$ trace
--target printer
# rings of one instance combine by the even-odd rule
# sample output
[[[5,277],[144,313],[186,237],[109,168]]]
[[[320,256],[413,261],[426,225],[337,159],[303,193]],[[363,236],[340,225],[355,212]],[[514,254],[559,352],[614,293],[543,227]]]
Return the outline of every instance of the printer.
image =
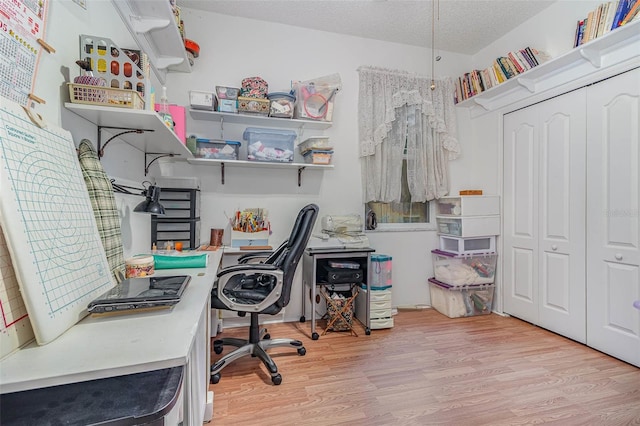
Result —
[[[369,247],[369,241],[367,237],[364,233],[364,224],[361,216],[356,214],[350,214],[346,215],[326,215],[321,218],[321,232],[315,235],[309,240],[308,247],[317,248],[360,248]]]

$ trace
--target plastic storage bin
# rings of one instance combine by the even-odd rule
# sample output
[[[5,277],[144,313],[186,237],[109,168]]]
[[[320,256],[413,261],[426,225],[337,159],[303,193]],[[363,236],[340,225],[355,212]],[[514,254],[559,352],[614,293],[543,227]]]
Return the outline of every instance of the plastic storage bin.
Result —
[[[499,196],[455,196],[453,197],[443,197],[437,200],[437,215],[470,216],[477,216],[500,215]]]
[[[309,150],[332,150],[333,148],[329,142],[329,137],[311,137],[302,142],[298,145],[299,151],[303,154]]]
[[[196,152],[196,156],[200,158],[213,159],[238,160],[238,154],[241,143],[236,141],[211,140],[198,138],[196,141],[197,145]]]
[[[238,97],[240,90],[239,88],[228,87],[222,86],[216,86],[216,95],[219,99],[223,99],[236,100]]]
[[[273,117],[286,118],[293,118],[294,109],[295,97],[289,93],[283,92],[274,92],[268,94],[267,97],[270,101],[269,116]]]
[[[496,248],[496,236],[472,237],[465,238],[446,235],[440,235],[440,248],[441,250],[458,254],[471,254],[480,253],[495,252]]]
[[[461,237],[474,237],[494,235],[499,235],[500,231],[500,216],[495,215],[493,216],[476,216],[462,217],[436,216],[437,228],[439,233]]]
[[[333,151],[315,150],[308,150],[302,155],[306,163],[327,165],[331,163]]]
[[[486,284],[494,283],[497,258],[497,253],[459,255],[439,250],[432,250],[432,256],[434,275],[437,280],[452,286],[456,286]]]
[[[476,286],[453,287],[439,281],[434,278],[429,278],[431,306],[439,312],[451,318],[467,317],[490,314],[492,310],[495,284],[491,284]]]
[[[392,257],[385,254],[371,254],[371,274],[370,272],[371,281],[370,286],[372,290],[384,290],[390,288],[392,285]]]
[[[292,162],[294,155],[294,145],[296,137],[296,132],[292,130],[287,130],[249,127],[244,130],[243,136],[244,140],[248,141],[248,160],[253,161],[280,162]]]

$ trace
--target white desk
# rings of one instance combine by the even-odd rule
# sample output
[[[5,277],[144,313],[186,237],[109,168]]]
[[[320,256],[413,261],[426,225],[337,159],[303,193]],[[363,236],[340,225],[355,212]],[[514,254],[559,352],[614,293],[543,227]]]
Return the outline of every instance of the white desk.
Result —
[[[184,365],[186,370],[183,391],[185,424],[201,424],[195,421],[186,421],[191,418],[202,418],[206,401],[206,391],[209,383],[210,345],[209,339],[210,309],[210,293],[214,282],[222,252],[209,252],[208,268],[198,269],[176,269],[156,271],[156,275],[192,275],[192,279],[184,293],[182,299],[173,309],[110,317],[86,317],[51,343],[40,347],[34,342],[18,350],[0,361],[0,394],[124,375]]]

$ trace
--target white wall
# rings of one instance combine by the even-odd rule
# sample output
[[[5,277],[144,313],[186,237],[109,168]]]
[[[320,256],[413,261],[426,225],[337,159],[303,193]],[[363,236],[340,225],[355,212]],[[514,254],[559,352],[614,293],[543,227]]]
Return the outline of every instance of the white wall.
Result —
[[[309,202],[318,203],[321,214],[362,213],[361,183],[357,144],[358,136],[357,123],[358,67],[364,65],[379,66],[427,75],[430,68],[430,53],[427,49],[297,28],[290,26],[183,9],[187,37],[200,43],[201,51],[190,74],[169,74],[167,85],[171,102],[189,105],[188,90],[214,90],[216,85],[239,87],[243,77],[260,76],[268,82],[270,91],[289,91],[292,80],[305,80],[339,72],[343,85],[342,91],[337,95],[332,127],[324,132],[331,137],[335,150],[333,170],[304,172],[302,186],[297,188],[295,170],[242,169],[227,168],[225,185],[220,184],[219,167],[191,166],[177,162],[171,166],[177,175],[198,175],[202,180],[203,197],[202,210],[202,238],[208,239],[209,228],[225,224],[225,213],[230,214],[234,209],[255,206],[265,207],[270,209],[273,228],[272,244],[278,244],[289,233],[292,221],[300,207]],[[378,252],[393,256],[394,278],[393,305],[429,304],[427,280],[431,273],[430,250],[436,247],[436,237],[433,231],[394,233],[369,234],[371,244]],[[441,75],[456,75],[469,67],[469,57],[443,52],[436,72]],[[195,121],[188,118],[188,132],[204,137],[220,137],[220,127],[212,123]],[[299,317],[300,286],[296,284],[287,316],[291,321]],[[224,124],[225,138],[241,141],[244,126]]]

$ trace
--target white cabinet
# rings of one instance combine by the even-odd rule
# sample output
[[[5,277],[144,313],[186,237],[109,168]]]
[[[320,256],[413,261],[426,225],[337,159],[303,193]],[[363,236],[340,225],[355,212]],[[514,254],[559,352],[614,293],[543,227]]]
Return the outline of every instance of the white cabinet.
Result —
[[[640,312],[633,307],[633,301],[640,298],[640,149],[640,69],[635,69],[587,87],[506,115],[504,119],[504,294],[505,312],[569,337],[640,367]]]
[[[584,107],[586,99],[585,88],[506,115],[504,121],[504,267],[503,279],[505,312],[584,343],[586,339],[585,318],[585,231],[585,124]]]
[[[587,96],[587,266],[587,344],[640,367],[640,311],[633,308],[633,301],[640,299],[640,183],[639,171],[640,155],[640,68],[589,87]]]
[[[392,316],[392,289],[380,290],[372,290],[369,298],[367,295],[368,289],[361,288],[358,295],[355,300],[356,308],[356,315],[363,323],[366,319],[365,313],[367,312],[366,305],[368,299],[369,301],[370,323],[370,329],[377,329],[392,328],[394,324],[394,320]]]
[[[500,215],[500,211],[499,196],[494,196],[475,195],[471,196],[453,196],[441,197],[437,202],[437,215],[468,216]]]

